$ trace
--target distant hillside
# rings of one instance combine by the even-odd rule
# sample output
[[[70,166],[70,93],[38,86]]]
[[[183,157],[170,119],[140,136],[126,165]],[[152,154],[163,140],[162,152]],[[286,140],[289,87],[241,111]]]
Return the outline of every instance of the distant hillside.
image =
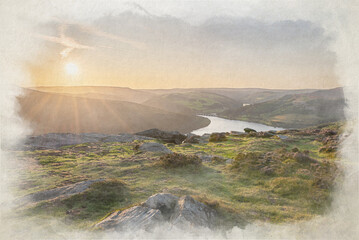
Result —
[[[31,124],[35,134],[40,134],[53,132],[62,133],[66,132],[77,133],[91,132],[104,133],[132,133],[154,128],[158,128],[164,130],[176,130],[185,133],[208,125],[210,120],[200,117],[173,113],[140,104],[113,100],[76,97],[64,94],[46,93],[33,90],[25,90],[25,94],[18,98],[20,107],[19,114]]]
[[[238,105],[258,103],[280,98],[287,95],[306,93],[310,93],[316,91],[315,89],[291,90],[262,89],[260,88],[192,88],[184,89],[180,88],[168,89],[133,89],[121,87],[88,86],[87,86],[56,86],[52,87],[37,87],[32,89],[44,92],[60,93],[73,95],[81,97],[125,101],[138,103],[142,103],[153,99],[152,103],[155,104],[156,96],[178,94],[185,94],[179,97],[187,98],[195,98],[194,93],[202,95],[207,94],[204,98],[210,98],[222,102],[216,95],[219,95],[223,97],[224,104],[232,104],[234,100]],[[227,100],[232,100],[232,103],[231,103]],[[212,96],[211,97],[210,94],[216,94]]]
[[[138,90],[128,88],[120,87],[91,86],[55,86],[53,87],[40,87],[32,88],[33,90],[37,90],[42,92],[57,93],[73,95],[73,96],[90,98],[99,99],[103,99],[123,101],[133,102],[137,103],[141,103],[156,95],[154,93]]]
[[[231,98],[236,101],[242,104],[251,104],[258,103],[280,98],[287,95],[299,94],[304,93],[308,93],[316,91],[312,89],[290,90],[263,89],[257,88],[250,88],[232,89],[206,89],[207,92],[211,92]]]
[[[343,120],[345,116],[344,115],[345,100],[342,88],[334,88],[336,89],[324,90],[320,90],[308,93],[289,95],[277,99],[242,107],[235,110],[228,110],[222,113],[221,116],[233,119],[243,120],[257,122],[275,126],[295,128],[311,126],[319,124]]]
[[[342,88],[338,88],[327,90],[304,89],[302,90],[285,90],[250,88],[210,88],[188,89],[145,89],[137,90],[128,88],[116,87],[86,86],[80,86],[76,87],[40,87],[34,88],[44,93],[55,94],[60,94],[66,96],[70,99],[77,99],[82,98],[84,102],[94,101],[94,108],[103,108],[104,103],[111,106],[111,108],[107,108],[109,112],[114,111],[124,118],[122,112],[130,112],[130,110],[116,110],[114,102],[120,102],[118,107],[123,105],[130,106],[129,102],[136,103],[133,107],[135,112],[141,113],[143,111],[149,114],[158,111],[166,112],[171,116],[175,113],[185,115],[191,115],[216,113],[218,115],[226,118],[244,120],[262,123],[274,126],[287,127],[301,127],[312,126],[324,122],[338,121],[344,118],[344,97]],[[180,123],[180,121],[174,121],[172,125],[164,125],[168,130],[181,129],[194,129],[197,127],[183,127],[173,124],[176,122]],[[122,128],[124,131],[129,132],[127,128]],[[248,106],[243,107],[243,104],[251,104]],[[135,110],[141,106],[141,110]],[[155,109],[153,112],[148,109]],[[136,130],[140,127],[136,125]]]
[[[238,108],[238,103],[230,98],[213,93],[201,92],[185,92],[179,93],[164,94],[156,96],[143,103],[150,106],[173,112],[187,114],[199,114],[218,113],[234,108]]]
[[[189,93],[194,92],[209,93],[220,95],[231,99],[235,101],[240,105],[244,104],[244,103],[248,104],[258,103],[280,98],[287,95],[306,93],[309,93],[317,91],[316,89],[311,89],[289,90],[266,89],[256,88],[203,88],[181,89],[153,89],[149,90],[145,89],[141,91],[153,93],[158,95],[180,93]]]

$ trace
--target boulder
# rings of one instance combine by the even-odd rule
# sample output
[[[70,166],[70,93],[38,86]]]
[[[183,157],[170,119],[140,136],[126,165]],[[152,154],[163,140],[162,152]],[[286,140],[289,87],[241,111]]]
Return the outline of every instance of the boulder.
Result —
[[[138,206],[135,206],[123,211],[116,211],[94,226],[98,227],[102,229],[117,230],[127,229],[134,230],[150,230],[157,225],[167,223],[177,227],[183,228],[195,226],[196,228],[198,226],[206,228],[214,228],[217,224],[217,215],[216,211],[206,205],[195,200],[189,196],[184,196],[180,198],[171,194],[165,193],[159,193],[161,194],[156,194],[148,198],[145,202]]]
[[[125,230],[139,230],[137,229],[149,230],[154,227],[160,223],[164,222],[163,216],[160,210],[147,207],[143,206],[137,206],[130,208],[123,211],[116,211],[94,226],[107,230],[109,229],[118,231]]]
[[[216,226],[216,211],[210,208],[206,205],[195,200],[189,196],[182,196],[179,200],[175,208],[170,220],[172,224],[181,228],[193,226],[198,227],[204,227],[212,229]]]
[[[186,135],[180,133],[176,131],[164,131],[157,129],[150,129],[145,131],[134,134],[137,135],[149,137],[159,139],[165,142],[169,143],[180,144],[187,138]]]
[[[194,135],[189,135],[191,136],[187,136],[187,138],[182,142],[185,143],[189,143],[193,144],[200,143],[200,136]]]
[[[154,209],[159,209],[163,208],[168,209],[173,209],[179,199],[180,198],[176,196],[168,193],[159,193],[154,195],[153,195],[146,200],[143,205]]]
[[[147,199],[145,203],[143,203],[143,206],[151,208],[160,210],[164,218],[168,220],[173,213],[173,211],[176,206],[179,199],[179,197],[166,193],[160,193],[152,196]]]
[[[286,140],[290,137],[283,135],[276,135],[279,139],[284,140]]]
[[[249,128],[244,128],[245,133],[256,132],[258,132],[256,130]]]
[[[167,148],[167,147],[162,144],[153,142],[145,142],[147,143],[143,143],[138,149],[141,151],[146,152],[157,152],[168,153],[172,153],[172,151]]]

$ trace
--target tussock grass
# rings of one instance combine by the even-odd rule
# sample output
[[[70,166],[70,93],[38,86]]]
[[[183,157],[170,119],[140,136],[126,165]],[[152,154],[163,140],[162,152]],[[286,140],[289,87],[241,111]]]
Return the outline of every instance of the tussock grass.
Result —
[[[82,224],[88,226],[99,220],[109,212],[138,204],[144,201],[153,194],[164,191],[179,195],[191,195],[198,200],[214,207],[221,215],[223,225],[230,226],[258,220],[278,223],[309,219],[319,214],[323,214],[330,205],[332,189],[340,173],[335,163],[337,159],[335,154],[318,151],[324,144],[312,130],[304,134],[304,132],[283,132],[290,140],[284,141],[274,137],[270,138],[243,137],[228,135],[226,141],[191,144],[190,148],[179,145],[167,145],[169,149],[177,153],[159,156],[153,153],[139,153],[134,149],[138,141],[131,143],[95,143],[64,147],[58,150],[43,150],[22,152],[18,153],[21,158],[30,159],[33,163],[29,171],[22,173],[23,187],[18,190],[19,196],[84,180],[101,178],[114,179],[92,187],[85,193],[54,203],[42,203],[28,210],[32,215],[55,216],[68,220],[70,224]],[[218,158],[212,162],[202,162],[195,154],[204,154],[234,159],[231,165]],[[317,161],[300,161],[294,158],[297,152]],[[324,126],[326,128],[340,132],[335,126]],[[298,149],[292,153],[293,147]]]
[[[160,156],[158,163],[161,166],[165,168],[175,168],[187,166],[192,165],[190,166],[198,167],[201,165],[202,161],[198,156],[194,155],[187,155],[179,153],[172,153]]]

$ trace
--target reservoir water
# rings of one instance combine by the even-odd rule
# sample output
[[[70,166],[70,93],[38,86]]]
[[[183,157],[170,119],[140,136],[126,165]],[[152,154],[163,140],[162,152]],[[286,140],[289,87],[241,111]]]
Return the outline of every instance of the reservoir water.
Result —
[[[210,116],[208,116],[198,115],[203,117],[208,118],[211,122],[208,126],[192,131],[192,133],[198,135],[202,135],[206,133],[221,132],[226,132],[235,131],[244,132],[244,128],[251,128],[257,131],[265,131],[276,130],[274,131],[284,130],[284,128],[274,127],[262,124],[237,120],[231,120],[218,117]]]

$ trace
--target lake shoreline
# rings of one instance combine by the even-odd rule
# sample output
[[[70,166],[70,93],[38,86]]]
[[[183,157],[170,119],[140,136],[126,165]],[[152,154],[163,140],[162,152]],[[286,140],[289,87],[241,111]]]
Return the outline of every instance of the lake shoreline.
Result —
[[[194,130],[191,132],[192,134],[201,135],[208,133],[221,132],[226,132],[235,131],[244,132],[244,128],[251,128],[257,131],[266,131],[275,130],[273,131],[286,130],[283,128],[279,127],[275,127],[259,123],[239,120],[233,120],[215,116],[197,115],[197,116],[206,118],[210,120],[210,124],[208,126]]]

